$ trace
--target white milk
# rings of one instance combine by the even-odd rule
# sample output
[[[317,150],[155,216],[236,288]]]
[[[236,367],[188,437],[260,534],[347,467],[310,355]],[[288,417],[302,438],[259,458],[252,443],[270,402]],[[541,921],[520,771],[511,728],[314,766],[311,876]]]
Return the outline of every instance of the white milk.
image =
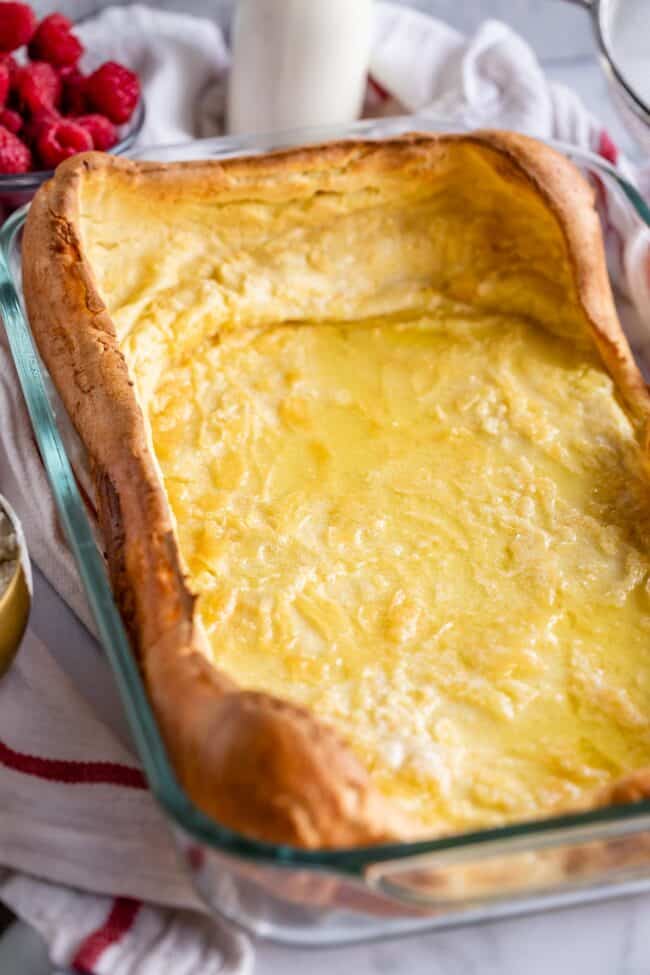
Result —
[[[233,60],[228,93],[228,130],[233,133],[264,132],[306,126],[349,123],[358,117],[363,99],[370,46],[372,18],[372,0],[239,0],[233,26]]]

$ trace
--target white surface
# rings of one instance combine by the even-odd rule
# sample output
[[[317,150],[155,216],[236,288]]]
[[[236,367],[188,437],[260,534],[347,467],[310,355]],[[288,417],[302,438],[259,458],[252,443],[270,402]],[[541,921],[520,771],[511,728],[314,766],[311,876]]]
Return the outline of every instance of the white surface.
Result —
[[[256,975],[298,975],[307,970],[312,975],[328,975],[335,970],[344,975],[523,975],[561,975],[588,972],[592,975],[647,975],[650,971],[650,895],[602,903],[597,905],[385,943],[326,952],[297,951],[269,945],[257,945]],[[566,30],[558,33],[558,0],[537,0],[533,3],[511,1],[509,20],[525,33],[540,52],[558,52],[546,65],[550,76],[575,87],[587,104],[609,124],[612,136],[628,149],[630,144],[608,101],[606,84],[592,56],[566,57],[565,53],[589,51],[591,39],[586,15],[577,10],[566,9]],[[35,605],[32,624],[37,634],[56,650],[59,659],[81,686],[98,713],[126,735],[125,725],[107,667],[94,643],[37,571]],[[0,940],[0,972],[4,975],[46,975],[49,971],[46,958],[34,934],[15,925]],[[464,18],[482,7],[487,15],[507,6],[501,3],[456,4]],[[454,17],[457,24],[462,18],[449,3],[420,1],[417,6]],[[190,5],[201,12],[228,6],[220,0],[208,0]],[[548,19],[541,16],[548,6]]]

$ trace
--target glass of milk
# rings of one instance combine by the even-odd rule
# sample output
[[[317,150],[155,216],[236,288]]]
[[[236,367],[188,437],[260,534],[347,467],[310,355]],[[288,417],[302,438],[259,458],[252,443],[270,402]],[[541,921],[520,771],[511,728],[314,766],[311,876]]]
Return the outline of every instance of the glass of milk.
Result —
[[[227,130],[235,134],[276,131],[298,127],[349,123],[359,116],[363,100],[370,49],[372,21],[372,0],[239,0],[235,13],[233,27],[233,56],[227,103]]]

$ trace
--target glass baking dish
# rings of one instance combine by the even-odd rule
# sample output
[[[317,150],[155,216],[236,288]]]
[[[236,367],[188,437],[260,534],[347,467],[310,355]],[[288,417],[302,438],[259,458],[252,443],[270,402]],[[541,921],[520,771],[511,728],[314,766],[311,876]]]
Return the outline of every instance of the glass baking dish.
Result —
[[[420,842],[313,852],[254,841],[220,825],[200,812],[181,788],[172,769],[107,580],[104,563],[69,460],[79,457],[68,420],[38,355],[22,309],[20,281],[20,241],[26,210],[13,214],[0,233],[0,309],[46,471],[104,648],[110,661],[151,790],[165,812],[189,876],[211,910],[259,935],[286,943],[325,946],[410,933],[650,888],[650,805],[648,801]],[[358,123],[345,129],[310,130],[263,138],[226,138],[139,151],[138,157],[161,161],[248,155],[288,145],[345,137],[380,138],[414,130],[447,131],[459,128],[424,118],[411,117]],[[606,186],[609,199],[631,228],[650,234],[650,212],[635,189],[602,159],[567,146],[562,148],[598,187]],[[646,333],[638,320],[631,339],[636,350],[643,346]],[[650,336],[650,308],[644,316]]]

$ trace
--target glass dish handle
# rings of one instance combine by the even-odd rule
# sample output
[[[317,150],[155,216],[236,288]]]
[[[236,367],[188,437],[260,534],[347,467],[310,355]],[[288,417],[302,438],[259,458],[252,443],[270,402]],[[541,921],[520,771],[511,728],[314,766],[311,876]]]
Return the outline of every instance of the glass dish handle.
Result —
[[[548,820],[533,839],[529,834],[516,835],[522,827],[513,828],[513,835],[487,840],[484,835],[474,843],[470,838],[462,845],[410,857],[377,862],[364,868],[364,878],[368,886],[379,894],[428,913],[460,906],[465,910],[486,902],[510,901],[514,898],[536,896],[543,900],[560,895],[570,899],[585,892],[623,884],[634,890],[636,885],[642,886],[650,873],[650,817],[628,818],[622,830],[620,821],[616,824],[607,821],[614,810],[602,810],[604,822],[587,825],[578,835],[557,820],[558,826],[548,828]]]

